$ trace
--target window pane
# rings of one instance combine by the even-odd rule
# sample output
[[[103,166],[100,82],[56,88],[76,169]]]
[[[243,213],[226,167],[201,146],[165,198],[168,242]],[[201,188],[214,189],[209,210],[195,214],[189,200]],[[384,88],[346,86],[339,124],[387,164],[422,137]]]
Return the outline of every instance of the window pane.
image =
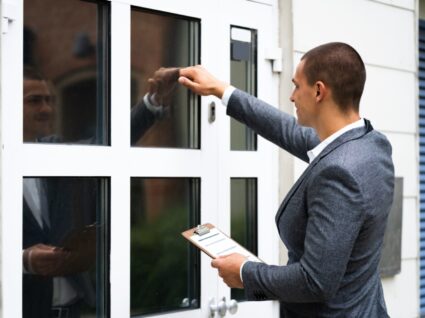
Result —
[[[199,114],[200,99],[192,94],[186,89],[177,84],[177,77],[172,81],[168,82],[164,81],[161,88],[153,87],[148,83],[148,79],[153,77],[156,71],[162,67],[183,67],[199,63],[199,20],[191,19],[184,17],[133,8],[131,18],[131,94],[132,113],[131,117],[132,131],[131,146],[185,148],[199,148],[200,133]],[[150,91],[160,91],[150,101],[154,104],[163,106],[161,111],[153,112],[146,108],[143,98]],[[153,106],[153,110],[162,108]]]
[[[236,87],[252,95],[256,96],[257,92],[257,32],[253,30],[235,27],[231,27],[231,84]],[[231,119],[231,150],[242,150],[255,151],[257,148],[257,139],[256,135],[251,129],[232,118]]]
[[[59,317],[59,312],[69,312],[72,317],[90,318],[95,317],[108,317],[109,309],[109,205],[109,180],[104,178],[46,177],[25,177],[23,181],[23,256],[24,262],[23,285],[23,318]]]
[[[136,315],[199,308],[200,300],[200,277],[199,252],[193,247],[181,236],[181,232],[199,223],[199,210],[200,180],[192,178],[131,178],[131,314]]]
[[[24,142],[42,142],[92,144],[105,145],[109,144],[109,105],[108,86],[109,70],[108,65],[109,47],[109,6],[107,2],[68,0],[24,0],[24,47],[23,128]]]
[[[231,235],[233,239],[257,256],[257,247],[257,179],[253,178],[231,178]],[[232,299],[241,300],[245,299],[243,290],[239,289],[232,289],[231,294]]]

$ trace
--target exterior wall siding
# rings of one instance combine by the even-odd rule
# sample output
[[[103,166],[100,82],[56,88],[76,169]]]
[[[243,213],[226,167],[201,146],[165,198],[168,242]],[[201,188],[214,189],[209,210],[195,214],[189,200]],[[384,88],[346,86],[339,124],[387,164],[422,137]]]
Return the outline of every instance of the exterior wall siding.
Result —
[[[3,316],[3,288],[2,281],[3,275],[1,253],[0,254],[0,318],[4,317]],[[2,177],[1,173],[2,171],[2,151],[3,147],[1,145],[3,144],[2,135],[2,131],[0,128],[0,185],[0,190],[3,186]],[[1,80],[2,76],[0,76],[0,122],[2,122],[2,84]],[[3,214],[2,207],[2,191],[0,191],[0,230],[2,227],[2,215]],[[2,65],[1,61],[2,57],[2,40],[0,40],[0,74],[2,74],[1,65]],[[1,21],[3,18],[2,7],[0,2],[0,15]],[[3,33],[3,26],[0,22],[0,37]],[[0,246],[2,245],[1,236],[0,234]]]

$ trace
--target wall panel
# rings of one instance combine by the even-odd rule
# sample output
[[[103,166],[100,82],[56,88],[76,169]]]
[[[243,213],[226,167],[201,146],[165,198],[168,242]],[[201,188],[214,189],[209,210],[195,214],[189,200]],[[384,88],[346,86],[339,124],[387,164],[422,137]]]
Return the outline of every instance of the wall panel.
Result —
[[[366,63],[415,72],[416,67],[414,49],[415,51],[415,40],[414,36],[415,16],[413,12],[375,2],[362,0],[325,0],[321,1],[309,0],[298,0],[293,2],[294,34],[294,50],[304,52],[320,44],[333,41],[342,41],[353,45],[363,57]]]

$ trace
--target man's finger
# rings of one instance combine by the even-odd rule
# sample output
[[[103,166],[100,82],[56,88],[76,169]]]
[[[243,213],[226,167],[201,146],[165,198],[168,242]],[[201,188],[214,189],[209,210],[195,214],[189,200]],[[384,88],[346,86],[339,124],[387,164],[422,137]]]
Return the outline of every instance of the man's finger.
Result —
[[[200,85],[190,80],[189,78],[185,77],[180,77],[179,79],[179,83],[193,91],[196,92],[199,86]]]
[[[223,259],[226,257],[222,256],[218,256],[218,257],[212,260],[211,262],[211,266],[215,268],[219,268],[223,263]]]
[[[184,68],[181,68],[179,71],[179,73],[180,77],[184,77],[193,78],[193,67],[188,67]]]
[[[158,90],[157,84],[155,80],[151,78],[149,80],[148,78],[149,88],[149,93],[152,94],[156,93]]]
[[[219,266],[219,261],[217,259],[213,259],[211,262],[211,266],[214,268],[218,268]]]
[[[193,82],[188,78],[184,76],[180,76],[178,80],[179,83],[187,87],[190,87],[188,86],[192,85]]]

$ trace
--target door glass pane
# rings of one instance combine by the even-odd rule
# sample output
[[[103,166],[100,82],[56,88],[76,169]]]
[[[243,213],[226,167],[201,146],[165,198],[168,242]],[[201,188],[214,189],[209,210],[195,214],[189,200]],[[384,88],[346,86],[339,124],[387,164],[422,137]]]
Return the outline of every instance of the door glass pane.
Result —
[[[200,22],[196,19],[133,8],[131,15],[131,120],[132,130],[131,135],[131,145],[145,147],[200,148],[200,121],[199,114],[200,98],[195,96],[186,89],[177,84],[178,74],[167,79],[162,78],[159,85],[150,84],[148,80],[154,77],[156,71],[162,67],[183,67],[196,64],[200,61],[199,52]],[[146,99],[142,98],[148,93],[156,93],[148,95],[152,106],[146,108]]]
[[[256,255],[258,254],[257,245],[257,179],[253,178],[231,178],[231,237],[240,244]],[[245,299],[243,289],[232,289],[231,294],[232,299],[241,300]]]
[[[257,92],[257,31],[233,26],[231,28],[231,84],[236,87],[252,95],[256,96]],[[231,150],[253,151],[257,150],[257,136],[251,129],[232,118],[230,119],[231,129]]]
[[[95,317],[109,317],[109,182],[107,178],[45,177],[24,177],[23,182],[23,263],[24,267],[22,292],[23,310],[23,318],[60,317],[60,312],[67,313],[72,317],[90,318]]]
[[[109,58],[109,4],[105,1],[55,0],[24,0],[24,49],[23,120],[23,142],[73,143],[105,145],[109,145],[109,98],[108,94]]]
[[[137,315],[199,308],[200,300],[200,279],[199,252],[182,237],[181,232],[189,228],[199,224],[200,192],[200,180],[195,178],[131,178],[131,315]]]

